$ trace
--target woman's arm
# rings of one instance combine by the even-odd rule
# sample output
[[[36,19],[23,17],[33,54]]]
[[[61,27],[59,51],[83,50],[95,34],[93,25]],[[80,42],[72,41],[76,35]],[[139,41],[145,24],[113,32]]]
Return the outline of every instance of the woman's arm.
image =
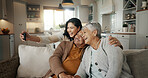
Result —
[[[31,41],[45,43],[47,44],[57,42],[61,40],[63,40],[63,33],[61,32],[58,33],[53,35],[45,36],[33,36],[28,33],[25,31],[23,31],[20,35],[20,39],[23,41],[25,41],[25,40],[22,39],[24,39],[24,35],[21,34],[26,33],[26,40],[27,41]]]
[[[36,36],[32,36],[28,33],[25,31],[24,31],[20,34],[20,38],[23,42],[24,40],[25,42],[23,33],[27,34],[26,35],[26,41],[29,41],[40,42],[40,38]]]
[[[119,46],[122,50],[123,48],[123,47],[119,40],[117,38],[110,36],[109,37],[109,44],[111,45],[115,44],[115,47]]]

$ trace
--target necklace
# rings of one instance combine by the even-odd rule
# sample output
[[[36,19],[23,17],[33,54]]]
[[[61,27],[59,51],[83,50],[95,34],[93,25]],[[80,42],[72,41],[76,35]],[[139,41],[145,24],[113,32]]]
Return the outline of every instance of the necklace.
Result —
[[[97,41],[96,49],[97,49],[99,44],[101,40],[100,38],[98,42]]]

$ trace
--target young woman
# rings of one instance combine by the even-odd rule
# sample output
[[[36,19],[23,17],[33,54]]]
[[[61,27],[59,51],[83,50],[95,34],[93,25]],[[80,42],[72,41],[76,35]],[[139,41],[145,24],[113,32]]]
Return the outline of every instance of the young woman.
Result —
[[[66,22],[66,26],[65,29],[64,34],[62,33],[54,35],[49,36],[47,37],[33,36],[29,35],[28,33],[24,31],[20,34],[20,38],[22,41],[25,41],[25,40],[23,40],[24,38],[25,37],[21,34],[26,33],[26,40],[27,41],[32,41],[44,43],[48,43],[47,44],[56,42],[61,41],[72,41],[77,33],[82,29],[82,25],[80,20],[77,18],[72,18],[70,19]],[[109,38],[111,46],[113,44],[115,44],[115,46],[121,46],[122,49],[122,46],[119,40],[114,37],[110,37],[110,40]]]
[[[24,41],[23,38],[24,40],[24,36],[21,34],[26,33],[26,41],[31,41],[40,42],[47,43],[51,43],[59,41],[64,41],[62,40],[66,41],[70,41],[73,40],[75,36],[77,33],[78,32],[81,30],[82,26],[81,21],[79,19],[75,18],[73,18],[69,19],[66,23],[66,25],[64,33],[65,34],[61,33],[57,35],[56,33],[56,35],[52,35],[47,37],[33,36],[29,35],[27,32],[23,31],[20,35],[20,39],[23,41]]]

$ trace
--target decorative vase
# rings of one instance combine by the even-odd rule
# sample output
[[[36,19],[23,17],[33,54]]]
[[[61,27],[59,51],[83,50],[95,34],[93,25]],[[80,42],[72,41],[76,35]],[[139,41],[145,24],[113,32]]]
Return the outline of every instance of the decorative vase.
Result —
[[[129,20],[131,16],[131,14],[129,13],[125,15],[126,17],[125,16],[126,20]]]
[[[128,27],[123,27],[122,31],[124,32],[128,32]]]
[[[147,3],[146,1],[142,1],[142,5],[141,8],[146,9]]]

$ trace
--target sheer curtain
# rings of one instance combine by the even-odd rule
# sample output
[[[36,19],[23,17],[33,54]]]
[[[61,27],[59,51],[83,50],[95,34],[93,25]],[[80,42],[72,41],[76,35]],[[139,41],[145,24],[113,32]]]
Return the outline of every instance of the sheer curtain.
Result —
[[[69,19],[74,17],[74,10],[65,9],[62,11],[58,11],[54,9],[44,9],[44,30],[49,30],[50,28],[59,29],[60,28],[59,25],[64,24],[65,24],[68,19],[69,21]]]

